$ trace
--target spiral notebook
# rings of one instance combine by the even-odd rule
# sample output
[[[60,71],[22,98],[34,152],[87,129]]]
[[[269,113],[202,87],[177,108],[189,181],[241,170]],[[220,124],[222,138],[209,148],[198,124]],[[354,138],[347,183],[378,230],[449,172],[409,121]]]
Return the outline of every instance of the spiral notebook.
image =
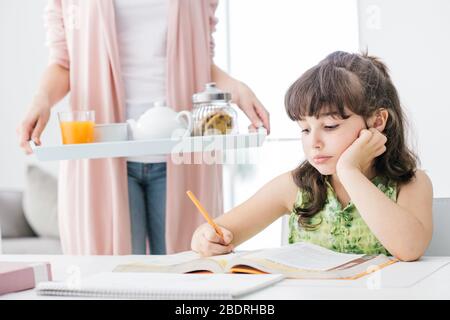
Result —
[[[283,279],[283,275],[277,274],[256,275],[236,274],[185,274],[151,273],[103,272],[81,279],[79,283],[51,282],[44,282],[39,284],[36,289],[38,295],[55,296],[115,299],[188,299],[230,299],[237,298],[269,286]]]

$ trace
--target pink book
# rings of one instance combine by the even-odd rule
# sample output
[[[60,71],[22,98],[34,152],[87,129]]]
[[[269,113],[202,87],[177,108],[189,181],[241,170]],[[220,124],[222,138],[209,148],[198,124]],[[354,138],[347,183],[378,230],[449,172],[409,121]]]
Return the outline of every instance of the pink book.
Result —
[[[40,281],[52,281],[51,266],[49,262],[11,262],[0,261],[0,295],[34,288]]]

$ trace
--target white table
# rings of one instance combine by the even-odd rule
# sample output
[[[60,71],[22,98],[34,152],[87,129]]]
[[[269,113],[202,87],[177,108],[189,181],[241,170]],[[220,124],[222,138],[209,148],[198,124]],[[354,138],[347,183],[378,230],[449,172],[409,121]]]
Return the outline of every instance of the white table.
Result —
[[[419,262],[407,263],[397,263],[381,270],[381,278],[376,278],[374,272],[371,279],[367,276],[360,279],[351,281],[339,280],[304,280],[286,279],[272,286],[244,297],[244,299],[266,299],[270,300],[279,299],[295,299],[299,300],[308,299],[434,299],[450,299],[450,257],[424,257]],[[152,259],[152,256],[75,256],[53,255],[0,255],[0,261],[47,261],[51,262],[54,280],[63,281],[71,277],[84,277],[99,272],[112,270],[116,265],[133,261],[141,261]],[[55,299],[55,297],[38,296],[33,289],[21,292],[3,295],[0,299],[14,300],[19,299]],[[415,270],[432,265],[435,271],[418,281],[413,279]],[[406,287],[390,287],[389,279],[393,279],[406,276],[406,280],[412,283]]]

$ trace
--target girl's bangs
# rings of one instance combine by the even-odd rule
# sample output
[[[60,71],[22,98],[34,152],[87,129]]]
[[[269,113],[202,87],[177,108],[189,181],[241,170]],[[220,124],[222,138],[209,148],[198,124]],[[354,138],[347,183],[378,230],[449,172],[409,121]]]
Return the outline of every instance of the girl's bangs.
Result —
[[[362,115],[363,110],[361,106],[364,98],[361,84],[357,77],[343,68],[320,64],[309,70],[290,87],[286,95],[285,100],[286,110],[291,120],[296,121],[302,120],[306,117],[318,117],[328,115],[345,119],[349,117],[345,111],[345,106],[354,113]]]

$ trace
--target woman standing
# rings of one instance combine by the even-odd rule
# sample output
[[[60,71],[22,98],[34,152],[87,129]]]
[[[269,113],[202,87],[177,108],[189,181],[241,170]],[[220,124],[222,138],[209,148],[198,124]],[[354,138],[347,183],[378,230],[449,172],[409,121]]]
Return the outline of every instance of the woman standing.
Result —
[[[215,66],[212,61],[214,45],[212,35],[217,21],[214,14],[218,1],[208,0],[104,0],[86,1],[50,0],[46,10],[46,21],[50,59],[39,88],[21,128],[21,146],[29,153],[28,141],[32,139],[40,145],[40,136],[49,118],[50,109],[70,91],[70,106],[75,109],[95,109],[97,123],[124,122],[127,117],[137,117],[155,102],[164,98],[175,111],[190,108],[192,93],[201,91],[206,83],[214,81],[218,87],[232,93],[234,100],[247,115],[255,127],[262,123],[269,130],[268,114],[250,89]],[[116,254],[145,253],[146,236],[150,243],[150,253],[170,253],[189,249],[192,233],[203,221],[185,195],[186,190],[191,189],[215,216],[222,214],[221,166],[216,165],[176,165],[161,158],[78,160],[62,161],[60,165],[58,209],[61,239],[64,254]]]

